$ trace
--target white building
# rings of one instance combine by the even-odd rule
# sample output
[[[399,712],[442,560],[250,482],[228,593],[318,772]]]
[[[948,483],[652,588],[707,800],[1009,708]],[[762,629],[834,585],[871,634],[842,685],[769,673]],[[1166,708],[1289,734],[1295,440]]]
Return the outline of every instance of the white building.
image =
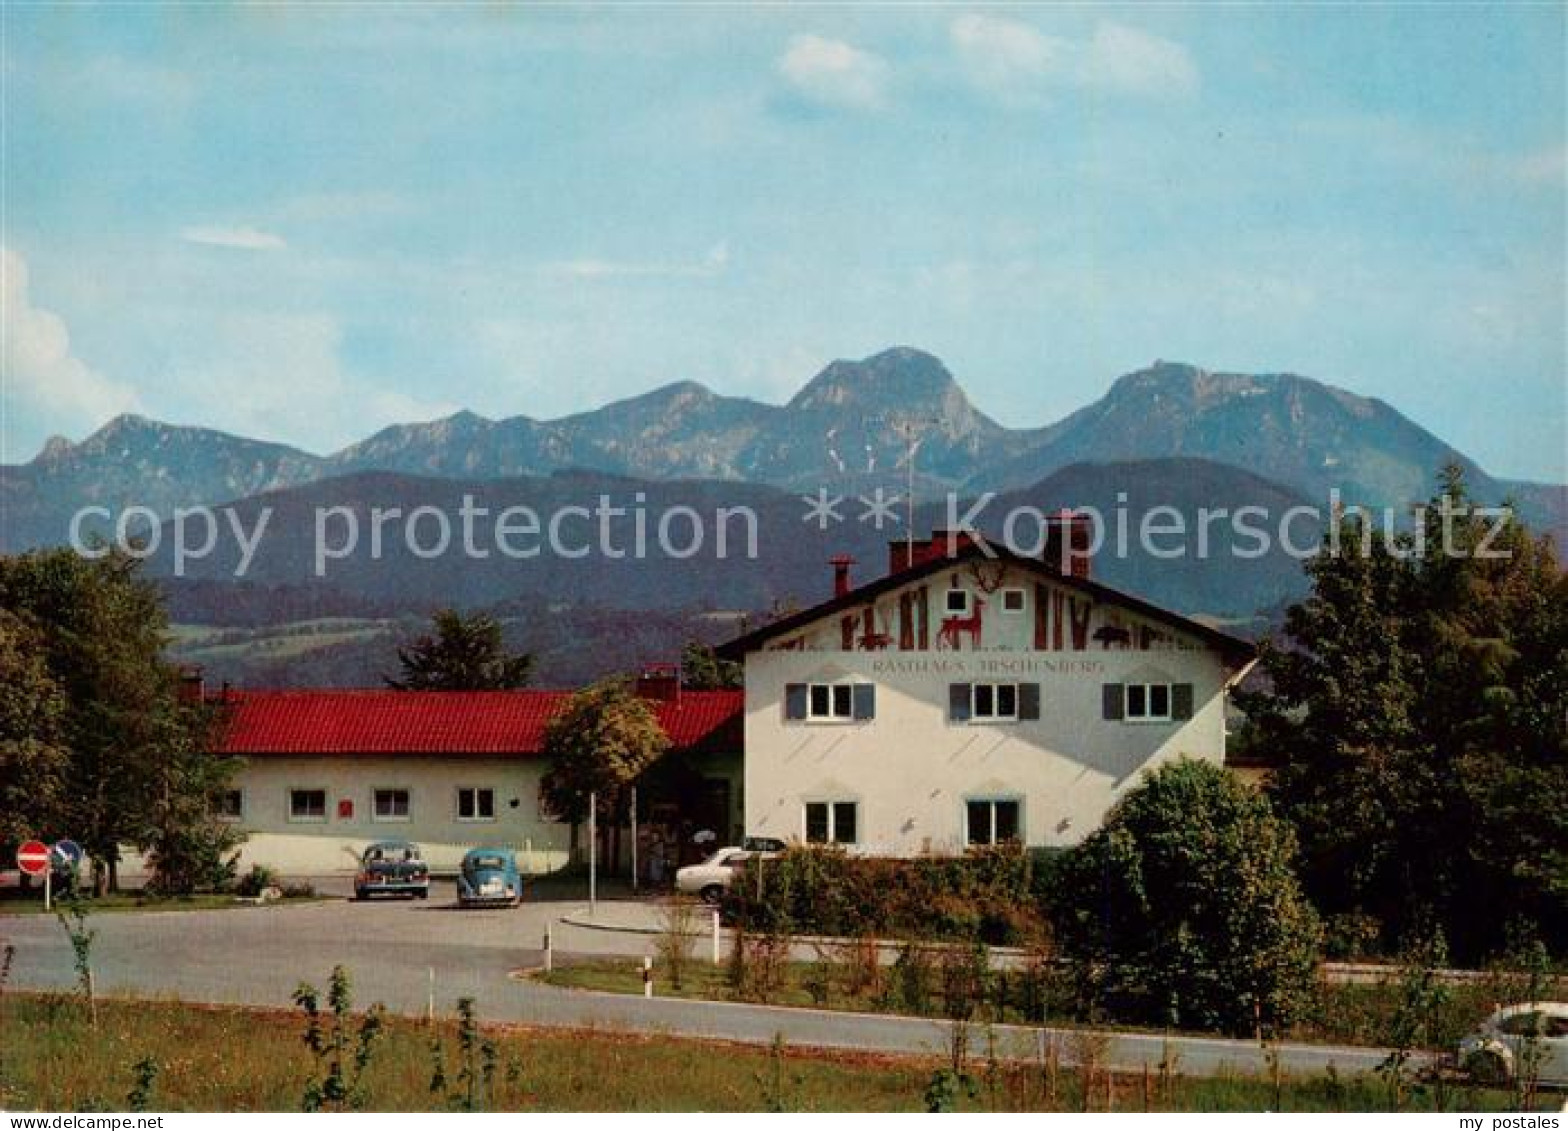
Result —
[[[1068,572],[1045,563],[1063,559],[1052,549],[1039,561],[939,533],[931,541],[893,544],[889,576],[855,589],[849,585],[848,560],[838,559],[834,599],[755,631],[720,650],[745,667],[745,829],[752,836],[844,843],[859,852],[894,855],[960,851],[966,846],[1014,839],[1030,846],[1063,846],[1078,841],[1100,824],[1110,807],[1147,770],[1182,756],[1224,763],[1226,694],[1254,664],[1254,647],[1240,639],[1096,583],[1087,576],[1086,558],[1068,556]]]
[[[548,764],[541,751],[545,725],[566,706],[570,691],[431,692],[325,689],[285,691],[225,691],[222,752],[241,760],[232,788],[221,801],[221,813],[247,834],[241,850],[241,869],[259,862],[290,876],[351,875],[363,848],[376,840],[407,839],[419,844],[434,870],[453,871],[469,847],[511,846],[523,871],[540,875],[567,863],[571,830],[541,809],[539,784]],[[666,851],[677,864],[694,851],[685,843],[653,843],[668,827],[707,826],[726,839],[740,832],[740,693],[684,691],[665,673],[637,682],[689,774],[678,814],[649,789],[642,798],[644,864],[653,850]],[[610,829],[602,850],[629,858],[629,841]]]

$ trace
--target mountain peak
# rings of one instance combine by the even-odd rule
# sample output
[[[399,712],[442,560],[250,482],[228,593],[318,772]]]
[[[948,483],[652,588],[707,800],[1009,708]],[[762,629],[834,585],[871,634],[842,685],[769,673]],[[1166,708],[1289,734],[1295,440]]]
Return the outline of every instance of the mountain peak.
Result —
[[[162,426],[159,422],[140,414],[127,412],[114,416],[95,432],[90,438],[108,438],[127,433],[143,432]]]
[[[791,409],[841,408],[849,406],[876,411],[918,411],[923,408],[938,409],[952,396],[967,405],[967,400],[952,375],[941,361],[931,354],[909,347],[894,347],[859,361],[835,360],[815,376],[788,404]]]

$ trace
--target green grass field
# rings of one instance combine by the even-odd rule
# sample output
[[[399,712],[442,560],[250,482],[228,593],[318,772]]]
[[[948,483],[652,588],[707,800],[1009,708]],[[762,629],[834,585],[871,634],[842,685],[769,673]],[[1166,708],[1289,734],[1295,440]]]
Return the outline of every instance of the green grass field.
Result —
[[[151,1061],[157,1073],[143,1104],[148,1110],[297,1110],[312,1069],[300,1013],[197,1007],[168,1002],[101,1001],[96,1029],[77,998],[10,993],[0,1000],[0,1107],[12,1110],[126,1110],[135,1087],[137,1062]],[[923,1110],[936,1062],[757,1048],[597,1030],[571,1032],[514,1028],[485,1030],[495,1044],[495,1071],[485,1107],[495,1110]],[[1046,1064],[988,1065],[982,1052],[968,1063],[973,1087],[959,1090],[960,1109],[1020,1111],[1070,1110],[1331,1111],[1385,1110],[1391,1105],[1388,1090],[1378,1079],[1262,1080],[1092,1076],[1087,1102],[1082,1074]],[[433,1035],[442,1037],[449,1090],[458,1068],[455,1026],[392,1019],[366,1073],[365,1110],[444,1110],[452,1102],[431,1090]],[[1500,1110],[1507,1097],[1462,1091],[1449,1098],[1452,1110]],[[1431,1108],[1433,1095],[1418,1092],[1406,1101],[1411,1109]]]

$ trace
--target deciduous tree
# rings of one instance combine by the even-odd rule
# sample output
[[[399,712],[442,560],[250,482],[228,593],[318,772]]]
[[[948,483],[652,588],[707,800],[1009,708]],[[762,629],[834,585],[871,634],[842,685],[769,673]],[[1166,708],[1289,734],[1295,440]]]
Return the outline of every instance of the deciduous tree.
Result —
[[[1218,766],[1185,760],[1161,767],[1119,801],[1103,826],[1063,857],[1053,916],[1060,944],[1105,1008],[1122,1020],[1250,1034],[1257,1023],[1276,1028],[1301,1015],[1311,1001],[1320,937],[1318,918],[1301,891],[1293,869],[1295,844],[1290,827],[1274,815],[1267,799]]]

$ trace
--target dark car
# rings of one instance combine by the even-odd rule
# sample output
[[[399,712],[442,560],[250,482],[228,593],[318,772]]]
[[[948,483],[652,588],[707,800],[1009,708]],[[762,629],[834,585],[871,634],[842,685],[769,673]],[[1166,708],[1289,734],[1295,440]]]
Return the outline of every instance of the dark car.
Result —
[[[427,898],[429,890],[429,871],[416,844],[406,841],[384,841],[369,845],[362,854],[360,869],[355,880],[355,898],[361,901],[377,894],[399,894],[421,899]]]
[[[462,907],[490,906],[518,907],[522,899],[522,882],[513,852],[509,849],[482,847],[470,850],[464,856],[457,880],[459,902]]]

